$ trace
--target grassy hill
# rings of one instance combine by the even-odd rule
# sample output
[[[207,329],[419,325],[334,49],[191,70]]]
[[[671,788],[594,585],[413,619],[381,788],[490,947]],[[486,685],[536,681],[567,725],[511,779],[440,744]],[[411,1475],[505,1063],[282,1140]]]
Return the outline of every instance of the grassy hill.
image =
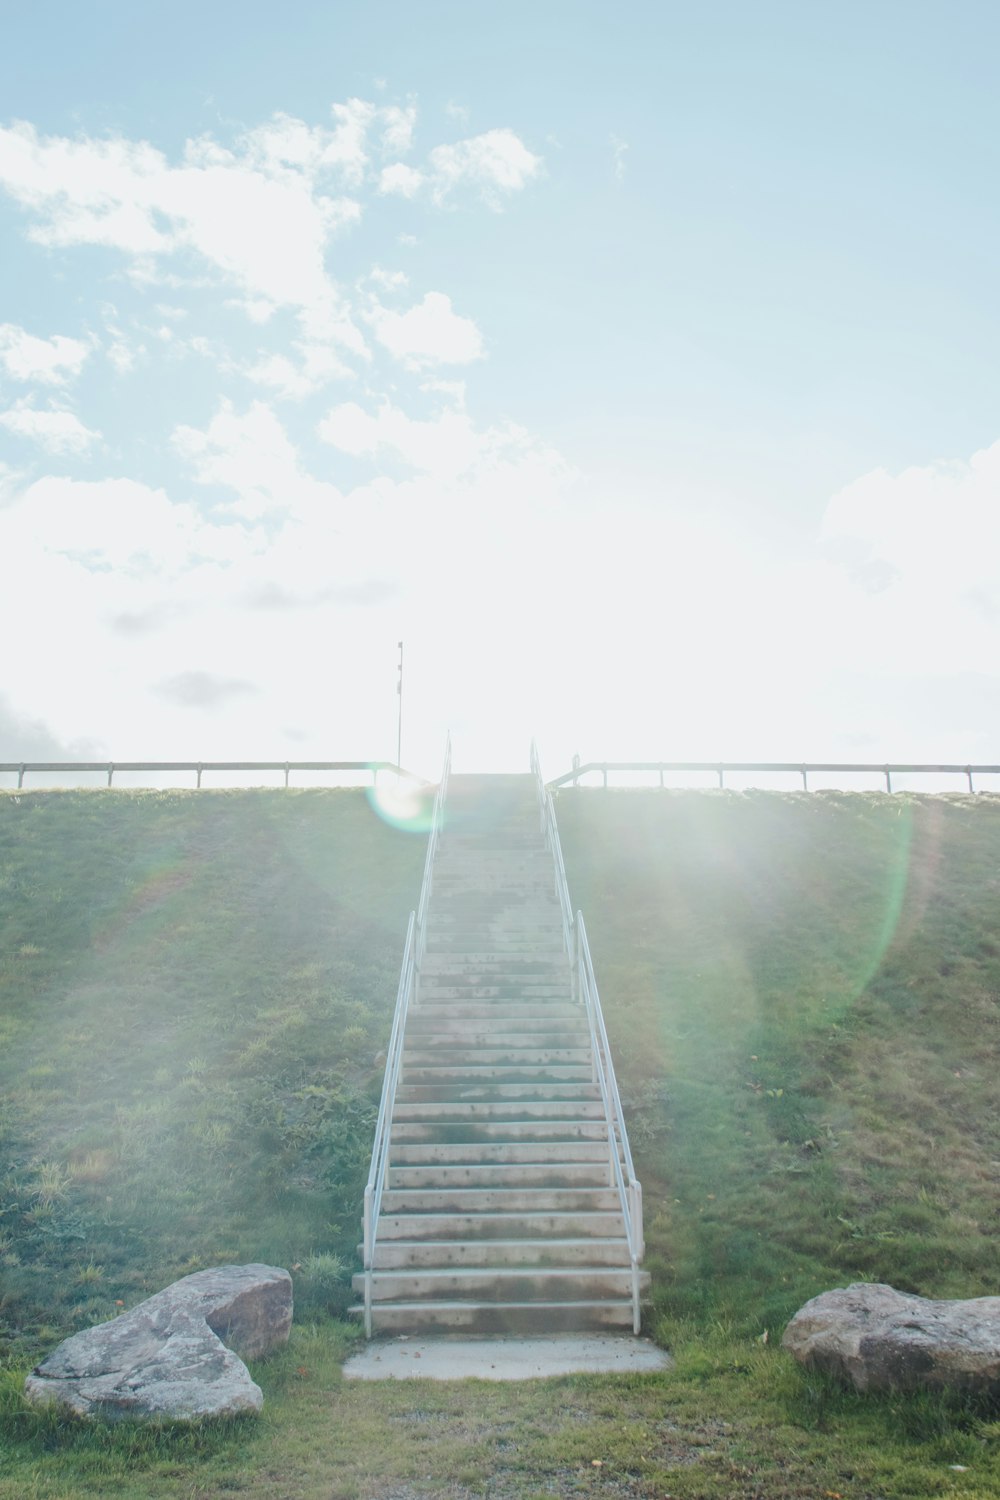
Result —
[[[1000,1426],[990,1405],[930,1398],[859,1400],[795,1369],[777,1347],[784,1321],[809,1295],[856,1278],[882,1280],[932,1296],[996,1293],[1000,1158],[1000,801],[993,798],[564,790],[556,803],[574,902],[584,909],[645,1198],[653,1302],[648,1327],[677,1354],[676,1371],[623,1386],[587,1379],[538,1388],[340,1389],[344,1310],[407,914],[418,892],[425,840],[385,826],[359,792],[37,793],[0,796],[0,1361],[0,1458],[2,1499],[122,1494],[302,1496],[530,1495],[853,1496],[1000,1495]],[[20,1407],[16,1373],[68,1332],[109,1316],[191,1269],[226,1260],[266,1260],[294,1268],[298,1327],[289,1356],[256,1373],[269,1398],[264,1426],[226,1434],[103,1436],[39,1418]]]
[[[884,1280],[924,1295],[971,1296],[997,1292],[1000,1161],[1000,802],[987,798],[818,794],[619,792],[563,792],[557,808],[574,902],[584,909],[647,1202],[649,1246],[661,1335],[668,1343],[675,1320],[724,1320],[742,1333],[773,1336],[807,1296],[850,1280]]]
[[[41,793],[0,797],[0,1355],[47,1347],[56,1335],[105,1317],[186,1271],[221,1261],[260,1260],[301,1267],[302,1310],[342,1309],[359,1230],[358,1199],[367,1169],[406,922],[419,890],[425,840],[385,826],[359,791]]]

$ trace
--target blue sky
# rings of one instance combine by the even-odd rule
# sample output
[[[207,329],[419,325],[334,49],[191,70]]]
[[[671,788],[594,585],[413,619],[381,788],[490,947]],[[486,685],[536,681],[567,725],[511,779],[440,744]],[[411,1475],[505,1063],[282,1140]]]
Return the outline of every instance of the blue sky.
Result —
[[[553,774],[571,757],[997,759],[1000,500],[997,9],[989,4],[505,4],[111,4],[11,10],[0,66],[0,624],[8,647],[0,680],[0,759],[57,753],[129,757],[388,756],[395,749],[395,641],[408,649],[404,762],[430,774],[449,726],[460,766],[518,766],[534,732]]]

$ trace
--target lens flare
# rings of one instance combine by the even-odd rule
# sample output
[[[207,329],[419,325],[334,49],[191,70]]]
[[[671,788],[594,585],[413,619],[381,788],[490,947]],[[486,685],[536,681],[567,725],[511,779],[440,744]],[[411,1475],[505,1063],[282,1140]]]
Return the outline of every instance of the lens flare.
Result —
[[[379,817],[390,826],[399,830],[422,834],[428,833],[431,827],[433,808],[433,788],[427,788],[401,778],[383,779],[381,783],[367,790],[366,794],[370,804]]]

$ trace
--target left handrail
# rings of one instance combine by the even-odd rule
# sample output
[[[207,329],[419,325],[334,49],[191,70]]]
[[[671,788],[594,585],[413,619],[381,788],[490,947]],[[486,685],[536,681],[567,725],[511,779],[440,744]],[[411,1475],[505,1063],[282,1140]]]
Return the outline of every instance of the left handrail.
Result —
[[[443,809],[450,772],[451,744],[449,735],[446,741],[444,767],[435,798],[418,908],[410,914],[389,1044],[368,1180],[364,1191],[363,1258],[365,1278],[364,1320],[366,1337],[372,1337],[372,1319],[373,1276],[378,1223],[388,1170],[395,1099],[402,1063],[407,1017],[411,1007],[416,1005],[419,994],[419,968],[426,942],[426,916],[433,879],[433,866],[443,820]]]

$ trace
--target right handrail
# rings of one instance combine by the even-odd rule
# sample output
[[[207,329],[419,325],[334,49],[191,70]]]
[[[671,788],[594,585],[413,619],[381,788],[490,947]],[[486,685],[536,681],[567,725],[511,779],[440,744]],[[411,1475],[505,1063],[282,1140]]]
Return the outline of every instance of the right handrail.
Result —
[[[544,783],[536,745],[531,743],[531,766],[535,779],[543,836],[554,858],[556,890],[562,915],[564,943],[571,966],[574,999],[584,1005],[590,1032],[594,1082],[598,1085],[608,1131],[609,1161],[609,1186],[617,1186],[629,1252],[632,1277],[633,1332],[639,1333],[641,1316],[638,1266],[644,1256],[644,1240],[641,1185],[636,1176],[582,911],[573,915],[552,796]]]
[[[444,767],[435,798],[418,908],[410,914],[380,1102],[368,1180],[364,1191],[363,1257],[365,1280],[364,1320],[366,1337],[372,1337],[373,1276],[378,1223],[384,1187],[387,1179],[395,1098],[401,1070],[407,1017],[410,1009],[419,1000],[419,971],[426,943],[426,914],[433,878],[434,859],[440,836],[451,761],[450,734],[446,741]]]

